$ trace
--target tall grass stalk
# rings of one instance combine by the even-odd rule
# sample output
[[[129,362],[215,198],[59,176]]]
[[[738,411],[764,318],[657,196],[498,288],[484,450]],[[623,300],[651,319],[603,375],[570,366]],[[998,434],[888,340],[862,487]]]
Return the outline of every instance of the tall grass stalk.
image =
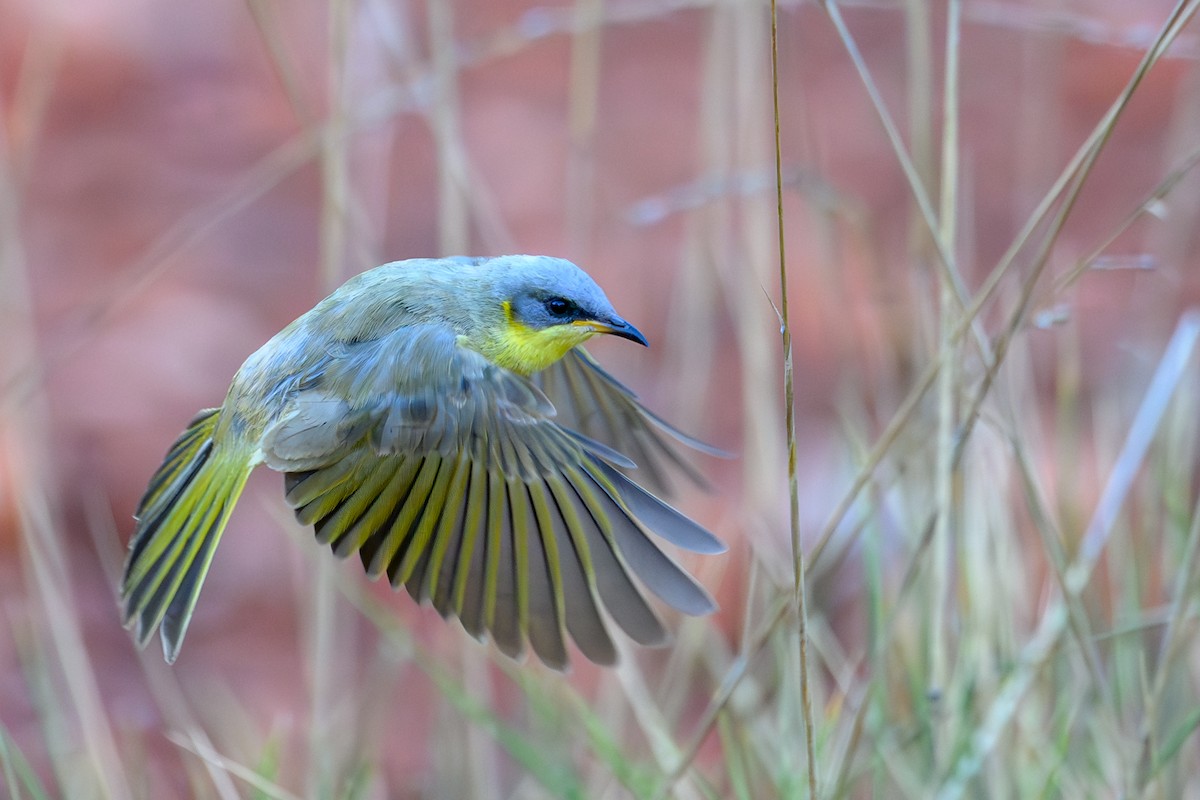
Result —
[[[959,350],[953,338],[958,308],[955,302],[955,289],[945,272],[939,272],[939,350],[949,353],[938,376],[935,484],[935,528],[932,549],[930,688],[931,700],[935,713],[935,734],[933,741],[935,768],[941,768],[949,754],[952,732],[947,729],[957,721],[941,699],[949,680],[950,660],[946,638],[948,631],[947,609],[950,603],[953,586],[951,571],[952,560],[959,543],[956,536],[961,517],[954,503],[956,471],[953,455],[958,419]],[[959,145],[958,141],[959,91],[958,87],[961,10],[960,0],[950,0],[946,22],[940,203],[938,236],[945,250],[953,257],[956,252],[958,225]]]
[[[818,796],[817,762],[815,754],[815,730],[813,719],[808,652],[809,640],[804,555],[800,532],[800,508],[796,443],[794,358],[789,317],[789,304],[785,239],[782,133],[781,129],[778,30],[778,9],[776,0],[771,1],[771,49],[775,163],[775,181],[777,210],[780,295],[780,319],[784,364],[784,409],[787,452],[790,534],[794,572],[793,600],[797,629],[801,711],[805,744],[809,796],[814,799]]]

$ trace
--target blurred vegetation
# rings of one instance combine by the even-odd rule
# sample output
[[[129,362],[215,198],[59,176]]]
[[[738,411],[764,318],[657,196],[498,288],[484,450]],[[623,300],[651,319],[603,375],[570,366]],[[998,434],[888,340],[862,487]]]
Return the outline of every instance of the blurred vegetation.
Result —
[[[769,7],[758,3],[577,0],[571,7],[512,7],[479,20],[468,3],[330,0],[318,53],[307,50],[284,3],[246,0],[242,48],[257,48],[277,80],[296,130],[209,199],[188,209],[95,295],[56,318],[32,249],[39,136],[55,101],[55,68],[69,42],[32,11],[25,41],[6,40],[0,172],[0,324],[8,347],[0,365],[1,664],[0,787],[12,798],[734,797],[884,797],[1180,797],[1200,795],[1200,647],[1196,646],[1200,505],[1196,476],[1200,373],[1193,255],[1200,184],[1200,91],[1191,21],[1200,2],[1125,4],[906,2],[787,5],[779,10],[781,173],[797,391],[797,485],[806,595],[807,667],[801,675],[788,502],[779,318]],[[558,675],[532,664],[516,665],[371,586],[352,565],[334,564],[264,491],[277,531],[238,531],[295,554],[284,649],[262,668],[300,699],[289,710],[266,717],[241,681],[274,640],[242,637],[204,670],[166,667],[153,649],[134,659],[113,599],[131,498],[64,478],[61,400],[53,377],[195,248],[307,168],[317,183],[317,252],[291,273],[318,291],[375,262],[415,255],[388,228],[398,209],[430,208],[423,246],[446,252],[529,250],[552,242],[661,325],[658,370],[631,381],[672,419],[741,453],[729,464],[708,463],[713,493],[681,491],[675,500],[732,543],[730,556],[689,562],[724,605],[715,618],[673,620],[677,638],[667,651],[625,651],[619,669]],[[515,230],[476,150],[502,134],[503,115],[466,125],[491,71],[552,47],[567,48],[531,71],[562,67],[560,224],[552,235]],[[624,101],[655,73],[627,74],[623,58],[660,40],[692,53],[675,79],[694,90],[688,142],[657,141],[661,150],[694,148],[694,172],[667,178],[645,163],[661,188],[635,197],[605,171],[639,154],[607,138],[629,125],[635,142],[657,135]],[[417,188],[360,157],[362,141],[403,121],[429,138],[432,167]],[[254,614],[235,603],[218,622],[232,630]],[[832,62],[846,79],[832,86],[817,79]],[[655,251],[639,254],[639,231],[655,231]],[[812,691],[810,722],[800,702],[804,680]]]

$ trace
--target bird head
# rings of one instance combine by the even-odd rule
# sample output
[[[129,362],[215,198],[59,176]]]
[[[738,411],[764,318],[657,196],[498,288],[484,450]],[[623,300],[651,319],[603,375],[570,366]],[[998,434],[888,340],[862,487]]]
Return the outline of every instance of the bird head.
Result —
[[[487,264],[494,277],[491,294],[497,314],[491,315],[491,327],[480,349],[494,363],[521,374],[530,374],[542,370],[561,358],[570,350],[598,334],[609,334],[647,345],[645,337],[633,326],[619,316],[602,290],[583,270],[566,260],[542,256],[519,255],[494,258]]]

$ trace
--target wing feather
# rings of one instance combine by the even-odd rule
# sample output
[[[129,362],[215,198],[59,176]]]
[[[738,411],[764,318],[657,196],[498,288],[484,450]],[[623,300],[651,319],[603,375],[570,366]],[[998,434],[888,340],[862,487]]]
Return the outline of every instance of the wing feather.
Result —
[[[424,571],[428,563],[432,542],[446,508],[446,500],[454,471],[454,462],[439,456],[436,458],[438,471],[428,494],[420,507],[420,517],[414,521],[412,534],[407,538],[402,559],[395,561],[389,569],[389,577],[393,586],[398,588],[401,583],[405,584],[415,599],[421,600],[420,591],[424,576]]]
[[[417,459],[408,459],[396,465],[395,469],[390,471],[390,477],[373,504],[356,523],[329,542],[336,557],[344,558],[357,551],[361,551],[372,536],[383,537],[394,524],[404,498],[410,490],[417,470],[423,462]],[[379,469],[380,474],[390,470]]]
[[[452,477],[446,493],[442,515],[431,549],[430,561],[426,573],[427,579],[419,589],[419,600],[431,602],[444,616],[448,616],[446,601],[449,595],[445,587],[451,583],[455,564],[460,546],[463,521],[466,515],[467,484],[470,474],[470,462],[461,449],[454,457]]]
[[[679,610],[692,615],[708,614],[715,610],[715,603],[703,588],[664,553],[627,517],[623,515],[615,498],[609,494],[610,489],[599,481],[593,473],[589,475],[601,491],[597,495],[605,506],[612,522],[609,537],[613,550],[635,575],[661,599]]]
[[[442,459],[442,468],[425,504],[425,512],[406,558],[414,558],[404,585],[416,601],[424,603],[430,601],[430,585],[437,573],[449,543],[444,541],[462,509],[462,498],[457,493],[464,459],[456,456]]]
[[[596,601],[597,591],[592,557],[577,505],[578,499],[559,477],[555,476],[547,481],[561,524],[555,527],[555,534],[559,541],[559,560],[562,576],[565,621],[568,632],[585,656],[597,664],[610,665],[616,662],[616,650],[604,624]]]
[[[500,651],[514,659],[520,659],[523,649],[520,621],[523,611],[518,595],[519,590],[517,573],[520,568],[515,553],[515,529],[508,498],[507,481],[497,474],[490,487],[488,575],[488,584],[496,587],[491,591],[485,590],[485,602],[491,601],[486,614],[488,629]]]
[[[532,521],[528,497],[524,482],[518,479],[508,478],[506,482],[511,528],[509,537],[513,547],[511,558],[515,566],[515,598],[517,613],[517,623],[519,630],[527,630],[529,625],[530,565],[529,549],[530,529]]]
[[[525,483],[523,489],[533,510],[535,524],[530,527],[527,538],[529,566],[529,609],[527,622],[531,646],[543,662],[555,669],[564,669],[567,664],[567,654],[563,636],[564,598],[556,529],[561,526],[561,520],[551,513],[543,482]]]
[[[681,471],[699,486],[706,486],[704,479],[692,464],[682,456],[677,445],[718,457],[729,457],[726,453],[680,431],[642,405],[635,394],[605,370],[582,348],[576,348],[537,376],[538,384],[558,410],[558,422],[566,428],[575,430],[612,448],[638,464],[638,481],[656,491],[663,492],[669,489],[666,466],[671,466]]]
[[[579,471],[573,469],[568,472],[568,483],[587,515],[581,517],[586,546],[591,554],[597,589],[606,609],[622,629],[639,644],[652,646],[667,642],[667,632],[634,583],[617,553],[611,532],[612,524],[599,498],[604,492],[597,493]]]
[[[634,640],[644,644],[664,643],[668,634],[639,587],[644,586],[671,605],[690,614],[705,613],[715,607],[707,593],[651,540],[652,533],[691,550],[716,553],[723,546],[710,533],[633,483],[621,470],[634,466],[620,449],[632,443],[635,455],[659,459],[674,452],[659,433],[663,430],[688,445],[693,443],[645,411],[631,394],[584,356],[577,356],[558,380],[569,388],[557,410],[533,382],[493,365],[441,328],[421,326],[393,332],[372,341],[343,344],[327,361],[320,376],[305,382],[263,440],[264,461],[285,474],[285,493],[299,520],[316,528],[317,538],[342,558],[357,550],[369,576],[381,575],[446,616],[456,616],[471,636],[491,639],[503,653],[518,659],[527,644],[544,663],[560,670],[568,665],[567,634],[590,660],[610,665],[617,657],[601,608]],[[585,413],[589,406],[598,408],[594,420]]]
[[[285,500],[294,510],[311,503],[321,497],[329,494],[349,480],[357,462],[353,459],[344,459],[324,469],[290,473],[286,474],[285,489]]]
[[[362,476],[360,482],[347,493],[330,513],[314,520],[317,541],[323,544],[335,543],[345,532],[361,522],[370,525],[370,519],[364,520],[371,509],[381,507],[375,502],[387,485],[391,477],[391,472],[386,470],[370,470],[360,469],[355,471]]]
[[[453,596],[453,608],[467,632],[477,639],[483,638],[486,627],[483,596],[486,590],[485,571],[488,498],[488,476],[483,458],[474,458],[472,462],[470,483],[463,529],[463,537],[454,579]]]
[[[385,533],[367,568],[368,576],[378,577],[388,570],[395,561],[397,568],[404,554],[418,518],[424,510],[426,501],[435,483],[442,459],[437,455],[432,453],[425,456],[414,479],[409,493],[402,505],[398,506],[395,518]],[[398,586],[400,582],[389,574],[393,586]],[[394,458],[387,460],[392,462]]]

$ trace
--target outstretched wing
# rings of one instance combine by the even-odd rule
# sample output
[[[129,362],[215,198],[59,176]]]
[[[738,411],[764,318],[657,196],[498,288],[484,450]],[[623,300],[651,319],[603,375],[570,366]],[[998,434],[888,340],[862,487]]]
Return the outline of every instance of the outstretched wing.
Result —
[[[453,333],[435,326],[414,326],[371,341],[344,345],[332,355],[321,376],[304,387],[262,440],[267,465],[286,473],[286,497],[302,524],[314,524],[317,537],[342,558],[357,550],[370,576],[386,574],[395,588],[403,584],[418,601],[430,601],[445,616],[456,616],[477,639],[489,634],[504,653],[519,658],[526,638],[542,661],[558,669],[567,665],[564,628],[589,660],[611,664],[617,655],[598,610],[601,603],[620,627],[641,644],[661,643],[667,635],[632,577],[685,614],[704,614],[716,607],[706,592],[651,541],[649,531],[693,552],[721,552],[725,547],[713,535],[631,482],[613,465],[629,465],[618,453],[556,423],[554,407],[532,383],[459,346]]]
[[[727,457],[726,453],[680,431],[642,405],[635,394],[606,371],[582,348],[577,347],[553,365],[535,376],[537,383],[558,410],[558,423],[605,444],[630,458],[637,465],[639,482],[657,491],[666,491],[669,487],[664,468],[669,464],[674,465],[699,485],[707,485],[702,476],[678,451],[678,444],[718,457]]]

